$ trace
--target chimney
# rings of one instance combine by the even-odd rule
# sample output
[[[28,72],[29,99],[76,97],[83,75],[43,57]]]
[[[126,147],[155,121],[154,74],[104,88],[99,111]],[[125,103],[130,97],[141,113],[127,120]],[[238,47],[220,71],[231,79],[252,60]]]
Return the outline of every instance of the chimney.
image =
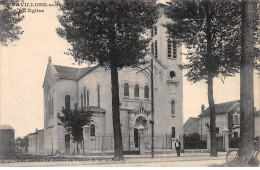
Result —
[[[204,113],[205,109],[204,103],[203,105],[202,103],[201,109],[201,113]]]

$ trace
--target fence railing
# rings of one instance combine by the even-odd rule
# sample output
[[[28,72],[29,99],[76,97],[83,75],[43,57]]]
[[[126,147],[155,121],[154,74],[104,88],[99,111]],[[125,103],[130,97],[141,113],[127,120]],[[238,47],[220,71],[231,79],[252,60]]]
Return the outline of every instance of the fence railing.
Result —
[[[91,136],[90,143],[90,151],[93,153],[98,152],[96,153],[112,151],[114,150],[114,137],[113,133],[102,133],[100,134],[95,134],[95,136]],[[154,137],[154,146],[155,150],[171,150],[172,148],[172,139],[170,134],[155,134]],[[139,143],[140,141],[139,137],[141,136],[136,136],[133,134],[128,133],[130,134],[122,134],[123,150],[126,151],[135,151],[139,150]],[[150,134],[145,134],[144,136],[145,148],[146,150],[150,150],[151,148],[152,135]]]

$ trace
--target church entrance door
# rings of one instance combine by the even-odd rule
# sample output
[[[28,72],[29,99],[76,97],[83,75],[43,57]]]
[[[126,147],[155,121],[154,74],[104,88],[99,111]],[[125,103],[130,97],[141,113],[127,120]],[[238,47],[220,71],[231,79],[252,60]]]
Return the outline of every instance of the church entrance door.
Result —
[[[134,138],[135,148],[138,148],[139,140],[138,139],[139,137],[137,128],[134,128]]]
[[[65,150],[66,154],[70,154],[70,136],[71,135],[67,134],[65,136]]]

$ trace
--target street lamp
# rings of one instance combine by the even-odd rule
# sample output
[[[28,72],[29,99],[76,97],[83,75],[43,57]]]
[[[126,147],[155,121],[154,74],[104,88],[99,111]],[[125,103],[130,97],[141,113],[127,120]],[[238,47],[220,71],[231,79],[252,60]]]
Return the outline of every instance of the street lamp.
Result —
[[[143,68],[136,73],[143,71],[147,69],[148,71],[149,69],[151,81],[151,111],[152,111],[151,115],[152,119],[150,120],[151,126],[152,141],[151,148],[151,154],[153,159],[154,157],[154,87],[153,76],[154,78],[153,73],[153,59],[151,59],[151,66],[150,64],[151,69],[147,68],[150,66],[148,66],[144,68]]]

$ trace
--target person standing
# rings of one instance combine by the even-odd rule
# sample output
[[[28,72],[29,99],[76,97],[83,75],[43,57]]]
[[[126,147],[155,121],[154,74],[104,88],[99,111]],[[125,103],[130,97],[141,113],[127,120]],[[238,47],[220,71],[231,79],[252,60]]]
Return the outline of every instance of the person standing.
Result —
[[[178,138],[175,143],[175,148],[177,153],[177,157],[180,157],[180,154],[181,144],[178,140]]]

